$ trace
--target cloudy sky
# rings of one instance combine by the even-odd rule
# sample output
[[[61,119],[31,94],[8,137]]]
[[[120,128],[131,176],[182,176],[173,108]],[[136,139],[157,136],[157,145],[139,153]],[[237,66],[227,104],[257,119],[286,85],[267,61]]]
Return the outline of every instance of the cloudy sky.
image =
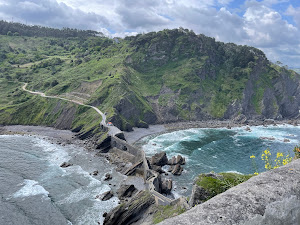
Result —
[[[17,22],[61,28],[66,27],[97,30],[109,36],[118,36],[122,37],[144,32],[157,31],[167,28],[175,28],[182,27],[191,29],[197,34],[201,33],[215,38],[220,41],[247,45],[256,47],[264,51],[271,61],[279,61],[290,67],[300,68],[300,0],[294,0],[0,0],[0,19]]]

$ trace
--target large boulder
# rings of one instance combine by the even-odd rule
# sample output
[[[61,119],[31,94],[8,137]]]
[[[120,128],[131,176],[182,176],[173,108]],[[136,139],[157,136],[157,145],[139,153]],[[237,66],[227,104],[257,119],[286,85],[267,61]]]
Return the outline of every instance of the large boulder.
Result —
[[[106,201],[113,197],[114,196],[112,191],[108,191],[104,193],[100,196],[96,196],[96,198],[100,198],[102,201]]]
[[[137,192],[137,190],[134,185],[121,185],[117,192],[118,194],[118,198],[122,200],[126,198],[133,197],[131,196]]]
[[[161,193],[170,194],[172,189],[172,180],[170,179],[163,179],[161,183]]]
[[[155,203],[155,199],[149,191],[142,191],[135,196],[127,203],[122,204],[113,209],[112,211],[106,214],[105,215],[104,225],[127,225],[137,221],[142,217],[144,213],[149,207]]]
[[[163,166],[167,164],[168,163],[168,159],[166,155],[166,152],[159,152],[161,153],[156,153],[153,157],[152,155],[151,161],[151,165]]]
[[[175,165],[176,163],[176,157],[174,156],[170,159],[169,159],[167,164],[170,165]]]
[[[181,174],[183,170],[183,169],[180,164],[176,164],[171,172],[173,175],[181,175]]]

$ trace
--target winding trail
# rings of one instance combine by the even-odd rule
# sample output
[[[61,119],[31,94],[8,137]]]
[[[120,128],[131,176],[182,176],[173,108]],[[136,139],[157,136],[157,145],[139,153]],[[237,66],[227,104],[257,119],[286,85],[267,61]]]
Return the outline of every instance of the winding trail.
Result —
[[[81,102],[64,98],[57,96],[48,96],[44,94],[46,93],[35,91],[31,91],[27,89],[26,88],[28,84],[29,83],[25,83],[22,87],[23,90],[34,95],[39,95],[42,97],[47,98],[58,99],[74,103],[80,105],[92,108],[100,115],[102,119],[100,123],[100,125],[104,125],[103,126],[108,128],[108,134],[114,137],[117,133],[118,134],[123,132],[118,128],[112,125],[107,125],[106,120],[106,115],[101,111],[97,108],[93,106],[84,104]],[[155,190],[153,183],[153,182],[154,177],[151,181],[147,181],[148,185],[148,189],[152,194],[154,196],[155,200],[158,205],[170,205],[173,200],[161,194],[156,191]],[[144,167],[145,165],[145,171],[149,170],[149,168],[145,154],[143,150],[141,150],[142,154],[143,162]]]
[[[109,132],[108,134],[112,136],[114,136],[119,133],[122,133],[122,131],[118,128],[114,126],[108,126],[106,122],[106,115],[96,107],[89,105],[84,104],[81,102],[64,98],[56,96],[48,96],[44,94],[46,93],[35,91],[31,91],[27,89],[26,88],[28,84],[29,83],[24,83],[24,84],[22,87],[23,90],[34,95],[40,95],[41,97],[48,98],[58,99],[74,103],[80,105],[92,108],[100,115],[102,119],[100,123],[100,125],[104,125],[103,126],[108,128]]]

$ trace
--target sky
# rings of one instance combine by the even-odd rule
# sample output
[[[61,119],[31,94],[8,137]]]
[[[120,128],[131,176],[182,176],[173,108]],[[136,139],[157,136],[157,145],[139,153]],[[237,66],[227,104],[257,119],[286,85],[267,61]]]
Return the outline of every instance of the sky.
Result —
[[[39,25],[60,28],[66,27],[82,29],[89,29],[99,31],[110,37],[123,37],[129,35],[182,27],[192,30],[197,34],[204,34],[223,42],[229,42],[256,47],[264,51],[269,59],[274,62],[279,61],[292,68],[300,68],[300,0],[295,0],[0,0],[0,19],[9,21],[25,23],[29,25]]]

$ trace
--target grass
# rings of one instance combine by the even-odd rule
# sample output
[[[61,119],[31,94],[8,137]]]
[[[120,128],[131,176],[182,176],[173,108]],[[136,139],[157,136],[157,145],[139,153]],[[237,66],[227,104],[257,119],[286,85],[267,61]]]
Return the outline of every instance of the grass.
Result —
[[[169,205],[165,206],[157,206],[157,210],[155,214],[154,213],[153,222],[155,224],[157,224],[166,219],[169,218],[176,216],[185,212],[186,210],[186,209],[181,207],[177,205],[173,206]]]
[[[208,199],[207,200],[223,192],[224,192],[230,188],[235,186],[250,179],[253,175],[244,175],[233,173],[219,173],[222,177],[218,179],[218,178],[211,177],[207,176],[204,174],[199,175],[198,180],[197,178],[196,183],[199,187],[200,186],[206,190],[210,195]]]

